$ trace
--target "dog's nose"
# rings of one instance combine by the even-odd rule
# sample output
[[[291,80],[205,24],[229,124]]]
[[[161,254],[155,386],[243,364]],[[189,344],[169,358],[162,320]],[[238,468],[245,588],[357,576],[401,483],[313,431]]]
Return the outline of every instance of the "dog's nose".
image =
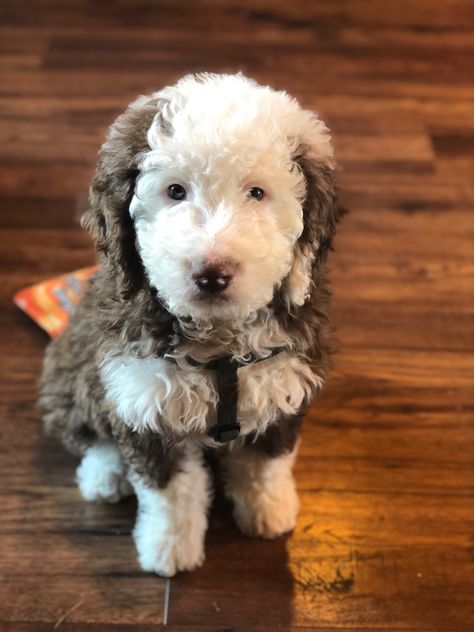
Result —
[[[203,292],[211,294],[217,294],[225,291],[229,285],[233,277],[233,266],[224,264],[216,265],[207,265],[197,273],[193,275],[193,279],[197,287]]]

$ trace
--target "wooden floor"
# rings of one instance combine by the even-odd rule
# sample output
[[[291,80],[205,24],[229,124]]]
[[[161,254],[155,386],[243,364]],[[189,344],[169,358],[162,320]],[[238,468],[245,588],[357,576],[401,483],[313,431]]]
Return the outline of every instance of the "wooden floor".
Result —
[[[226,0],[118,0],[114,2],[2,0],[0,4],[0,229],[0,284],[2,289],[0,381],[0,630],[5,631],[150,631],[165,622],[171,630],[472,630],[474,625],[474,450],[473,439],[474,323],[474,6],[471,0],[406,0],[371,2],[364,0]],[[212,514],[204,568],[168,581],[140,572],[130,535],[136,510],[134,500],[110,507],[83,503],[74,484],[75,460],[42,436],[39,413],[35,407],[37,377],[47,337],[11,304],[11,294],[21,287],[94,261],[89,239],[77,227],[76,218],[86,205],[87,185],[105,128],[133,97],[168,84],[190,70],[238,71],[296,94],[306,106],[317,109],[333,129],[343,202],[351,211],[342,225],[331,267],[341,350],[327,388],[308,416],[296,472],[302,507],[296,530],[289,538],[272,542],[244,538],[233,525],[228,506],[219,497]]]

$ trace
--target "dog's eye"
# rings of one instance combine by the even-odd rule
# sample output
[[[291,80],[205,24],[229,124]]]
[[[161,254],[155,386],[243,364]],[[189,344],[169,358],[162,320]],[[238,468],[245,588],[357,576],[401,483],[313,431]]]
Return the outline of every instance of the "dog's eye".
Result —
[[[178,184],[172,184],[168,187],[167,191],[168,197],[174,200],[183,200],[186,196],[186,191],[184,187],[182,185]]]
[[[265,195],[265,194],[264,190],[259,187],[252,187],[248,192],[248,196],[258,201],[262,200]]]

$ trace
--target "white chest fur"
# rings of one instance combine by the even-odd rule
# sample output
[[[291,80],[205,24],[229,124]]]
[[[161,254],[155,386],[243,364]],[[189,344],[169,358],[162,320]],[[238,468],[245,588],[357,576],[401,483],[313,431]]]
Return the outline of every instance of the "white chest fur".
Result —
[[[217,400],[216,374],[212,371],[194,368],[182,368],[166,359],[156,358],[139,359],[132,357],[122,356],[105,360],[102,365],[101,373],[107,396],[124,422],[137,431],[147,428],[159,432],[167,428],[181,435],[192,433],[205,435],[207,428],[215,422]],[[294,415],[315,387],[321,386],[321,379],[313,373],[302,359],[285,352],[267,360],[239,369],[239,388],[238,417],[243,435],[256,430],[260,432],[281,413]]]

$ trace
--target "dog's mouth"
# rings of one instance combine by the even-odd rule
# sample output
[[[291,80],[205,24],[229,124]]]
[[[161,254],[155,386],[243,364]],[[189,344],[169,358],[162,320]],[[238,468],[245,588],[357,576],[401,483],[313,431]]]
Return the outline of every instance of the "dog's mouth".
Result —
[[[221,304],[229,302],[229,297],[225,294],[221,293],[217,294],[210,294],[203,292],[196,292],[192,298],[192,299],[201,303],[214,305],[217,304]]]

